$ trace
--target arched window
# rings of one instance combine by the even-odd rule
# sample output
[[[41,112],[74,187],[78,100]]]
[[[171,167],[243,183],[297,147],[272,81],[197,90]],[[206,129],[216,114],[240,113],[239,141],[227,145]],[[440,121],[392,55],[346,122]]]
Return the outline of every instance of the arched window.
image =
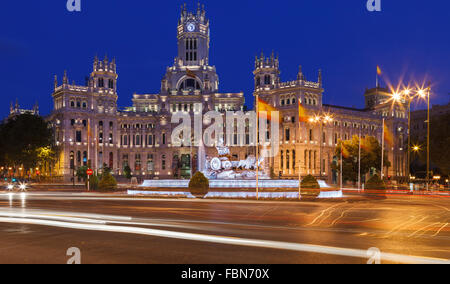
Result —
[[[136,135],[136,140],[135,143],[136,141],[135,145],[137,146],[140,146],[140,135]]]
[[[114,80],[113,79],[109,79],[108,83],[108,87],[111,89],[114,89]]]
[[[197,90],[201,90],[201,87],[198,81],[194,79],[190,78],[188,79],[187,79],[180,84],[179,90],[192,91]]]
[[[271,76],[269,75],[265,75],[265,80],[264,78],[265,85],[270,85],[271,83]]]
[[[73,109],[75,106],[75,102],[74,101],[70,101],[70,105]]]
[[[294,149],[292,152],[293,166],[294,171],[296,167],[296,152]]]
[[[288,149],[286,152],[286,169],[289,170],[290,168],[290,152]]]
[[[307,168],[307,160],[308,152],[306,149],[304,152],[304,167]]]
[[[141,167],[142,163],[141,160],[141,156],[140,154],[136,154],[135,157],[135,171],[141,171]]]
[[[308,159],[309,163],[308,167],[311,171],[312,167],[312,152],[310,149],[309,154],[309,155]]]
[[[99,88],[103,88],[104,86],[104,79],[103,78],[99,78],[98,81],[98,86]]]
[[[258,88],[261,84],[261,78],[258,76],[256,79],[256,86],[258,86]]]
[[[74,169],[75,168],[74,161],[74,157],[75,159],[74,154],[74,153],[72,150],[70,153],[70,169]]]
[[[280,153],[280,169],[283,170],[284,168],[284,153],[282,150]]]
[[[288,128],[286,129],[285,130],[285,142],[289,142],[290,140],[290,129]]]

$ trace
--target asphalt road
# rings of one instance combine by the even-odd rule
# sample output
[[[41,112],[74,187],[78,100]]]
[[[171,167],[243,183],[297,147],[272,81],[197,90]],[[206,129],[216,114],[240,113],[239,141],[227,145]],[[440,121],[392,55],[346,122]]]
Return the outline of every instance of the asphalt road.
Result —
[[[382,200],[351,202],[278,202],[145,199],[101,195],[50,193],[0,193],[0,263],[66,263],[69,259],[67,249],[75,247],[81,251],[81,263],[152,263],[175,264],[216,264],[355,263],[360,264],[367,263],[371,255],[376,262],[377,254],[367,253],[370,248],[375,252],[380,251],[381,263],[447,263],[450,258],[450,197],[407,197],[397,196]]]

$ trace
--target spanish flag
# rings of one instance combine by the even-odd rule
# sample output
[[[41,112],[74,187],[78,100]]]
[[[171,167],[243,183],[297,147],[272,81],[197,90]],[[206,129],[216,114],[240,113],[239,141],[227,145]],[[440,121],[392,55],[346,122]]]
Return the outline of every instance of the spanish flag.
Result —
[[[385,123],[384,125],[384,137],[385,141],[388,145],[392,147],[394,142],[394,140],[392,130],[391,132]]]
[[[274,107],[265,101],[259,98],[258,99],[258,117],[260,117],[260,112],[267,112],[267,119],[270,120],[271,120],[271,112],[278,112],[278,110]],[[281,116],[280,119],[281,121]]]
[[[187,76],[195,79],[197,77],[194,72],[188,69],[186,69],[186,74]]]
[[[381,69],[379,65],[377,65],[377,73],[379,77],[380,75],[381,77],[382,73]]]
[[[307,122],[308,120],[308,119],[305,108],[304,109],[303,105],[299,99],[299,104],[298,108],[299,112],[299,122]]]

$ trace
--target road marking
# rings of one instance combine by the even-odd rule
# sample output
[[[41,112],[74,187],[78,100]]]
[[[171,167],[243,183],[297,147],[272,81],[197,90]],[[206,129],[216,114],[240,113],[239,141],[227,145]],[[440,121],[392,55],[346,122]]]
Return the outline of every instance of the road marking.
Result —
[[[423,235],[430,229],[427,229],[433,226],[441,224],[440,222],[436,222],[438,223],[434,223],[426,226],[420,229],[419,229],[408,236],[409,238],[412,237],[421,231],[425,231],[423,233],[417,236],[418,237],[422,236]],[[428,230],[425,230],[426,229]]]
[[[418,218],[414,216],[410,216],[411,219],[402,223],[401,223],[395,227],[390,231],[385,234],[386,237],[400,229],[400,228],[409,226],[420,222],[427,218],[425,217],[421,220],[419,222],[413,222],[417,219]],[[410,222],[411,224],[409,225]],[[413,223],[411,223],[412,221]]]
[[[337,222],[343,218],[344,218],[344,217],[346,213],[351,211],[354,207],[354,206],[348,209],[343,211],[340,217],[339,217],[332,222],[328,227],[330,227],[334,226]]]
[[[145,235],[165,238],[178,239],[239,246],[285,250],[342,256],[367,259],[367,250],[353,249],[316,245],[251,239],[238,238],[189,233],[169,231],[136,227],[103,225],[99,224],[84,224],[47,220],[16,218],[6,218],[0,217],[0,223],[28,224],[73,229],[92,231],[97,231]],[[401,263],[438,264],[450,264],[450,260],[388,253],[381,253],[381,260],[388,262]]]
[[[317,222],[319,218],[321,218],[327,211],[332,209],[336,207],[341,205],[342,204],[337,204],[335,205],[330,207],[322,211],[322,212],[309,224],[305,226],[311,226]]]
[[[441,227],[436,233],[437,234],[435,234],[431,237],[435,237],[440,234],[440,233],[444,228],[448,226],[449,223],[447,223]]]

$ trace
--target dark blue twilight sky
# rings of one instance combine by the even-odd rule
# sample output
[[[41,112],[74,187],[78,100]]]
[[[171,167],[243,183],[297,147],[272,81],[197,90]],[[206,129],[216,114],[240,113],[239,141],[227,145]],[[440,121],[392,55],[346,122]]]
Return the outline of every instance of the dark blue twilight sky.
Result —
[[[363,93],[366,87],[373,87],[375,83],[376,65],[380,65],[384,72],[384,78],[396,84],[403,75],[405,81],[430,79],[433,84],[433,103],[448,103],[450,87],[450,1],[398,0],[382,0],[382,13],[369,13],[366,9],[366,0],[293,0],[225,1],[202,1],[206,5],[207,15],[211,22],[211,63],[217,67],[221,82],[220,89],[224,92],[235,92],[244,91],[249,105],[252,101],[254,56],[262,51],[268,54],[273,50],[280,55],[282,80],[294,80],[300,63],[308,79],[316,81],[318,68],[322,68],[324,73],[325,103],[359,107],[363,107]],[[40,104],[42,114],[48,114],[52,107],[51,93],[54,73],[61,79],[64,70],[68,69],[69,79],[83,85],[85,76],[91,72],[93,58],[97,53],[101,58],[106,54],[117,59],[119,78],[119,106],[130,106],[132,93],[157,93],[166,67],[172,64],[176,53],[176,27],[182,1],[154,1],[82,0],[82,13],[69,13],[66,9],[66,0],[50,1],[3,1],[0,10],[0,91],[1,95],[0,116],[7,115],[10,101],[18,98],[22,106],[30,108],[37,99]],[[196,8],[196,1],[186,1],[191,10]]]

